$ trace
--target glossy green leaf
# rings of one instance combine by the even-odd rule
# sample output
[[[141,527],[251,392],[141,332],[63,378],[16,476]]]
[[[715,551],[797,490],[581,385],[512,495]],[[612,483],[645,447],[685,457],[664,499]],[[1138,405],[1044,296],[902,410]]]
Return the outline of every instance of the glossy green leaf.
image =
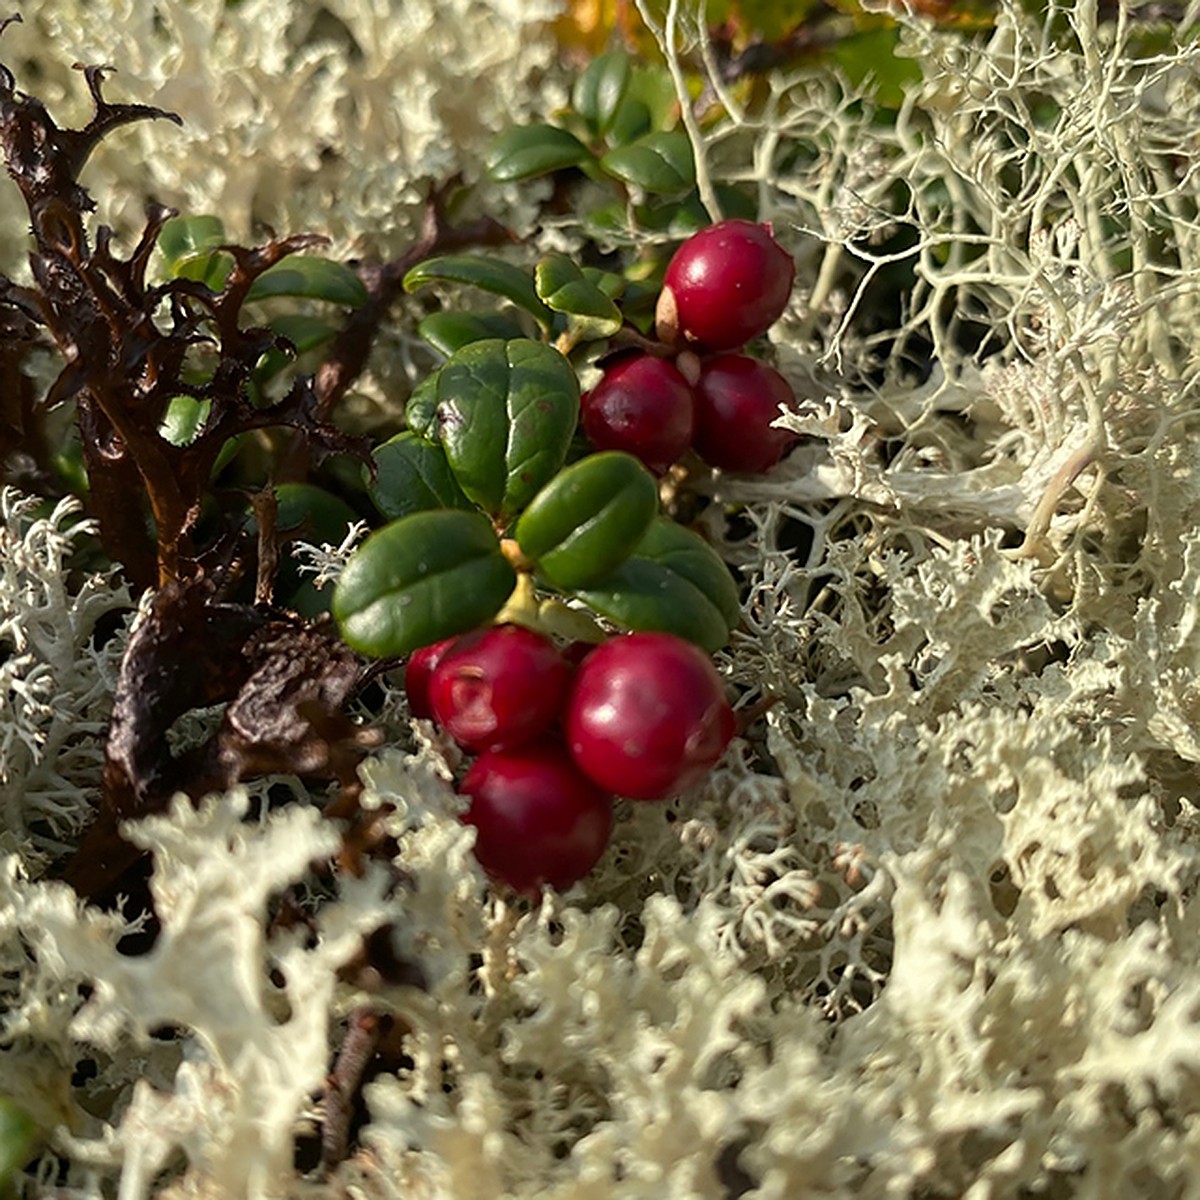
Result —
[[[527,273],[501,260],[479,256],[459,255],[437,257],[418,264],[406,274],[403,284],[406,291],[411,292],[428,283],[440,281],[470,285],[504,297],[530,313],[546,329],[553,323],[553,314],[537,296],[533,281]]]
[[[248,292],[247,299],[253,301],[282,296],[316,299],[352,308],[361,306],[367,299],[366,289],[358,275],[348,266],[330,259],[312,255],[294,255],[286,258],[268,269],[255,279]]]
[[[655,132],[628,144],[609,151],[601,160],[601,168],[627,183],[653,194],[676,194],[686,191],[695,185],[695,168],[690,141],[683,129],[664,132]]]
[[[631,78],[631,64],[629,55],[622,51],[614,51],[596,56],[576,80],[572,98],[573,106],[595,135],[603,135],[607,132],[628,90]]]
[[[456,481],[440,444],[406,431],[389,440],[375,450],[373,455],[376,466],[375,482],[368,489],[372,500],[381,513],[391,521],[415,512],[444,508],[470,509],[471,504]]]
[[[326,320],[304,313],[279,313],[266,323],[275,332],[288,339],[295,351],[295,356],[277,348],[269,349],[258,362],[254,373],[255,381],[260,385],[276,375],[298,356],[331,342],[337,332],[337,328]]]
[[[608,141],[614,147],[626,145],[646,136],[654,127],[653,114],[650,108],[643,100],[628,94],[614,115],[608,131]]]
[[[564,254],[552,253],[538,262],[535,272],[535,284],[538,294],[548,307],[567,316],[569,327],[577,336],[591,338],[608,338],[621,327],[622,319],[620,312],[610,297],[586,276],[570,257]]]
[[[290,541],[337,545],[342,541],[350,524],[358,519],[357,513],[339,497],[318,486],[305,483],[289,483],[276,486],[276,529]],[[274,590],[276,601],[306,617],[315,618],[330,610],[333,588],[328,586],[318,589],[311,575],[301,572],[298,561],[285,549],[280,555]],[[257,521],[252,515],[248,526],[252,532],[257,530]]]
[[[502,607],[516,583],[515,571],[505,558],[490,521],[483,514],[458,510],[436,510],[408,515],[376,532],[351,556],[339,578],[333,598],[333,612],[344,640],[354,649],[377,658],[399,655],[484,624]]]
[[[525,179],[583,163],[591,157],[587,147],[577,138],[566,130],[546,124],[536,124],[508,130],[493,142],[485,158],[485,168],[490,178],[498,182],[511,182]]]
[[[658,511],[657,483],[648,470],[633,456],[616,451],[593,454],[564,469],[539,492],[518,520],[514,534],[523,554],[535,562],[537,571],[555,586],[567,590],[591,585],[615,571],[631,554],[647,532]]]
[[[345,536],[348,526],[358,519],[354,510],[341,498],[315,485],[297,482],[278,485],[275,490],[277,510],[276,520],[279,531],[295,530],[294,537],[315,544],[339,544]]]
[[[528,339],[495,339],[471,343],[455,354],[437,373],[436,433],[460,487],[475,504],[503,521],[518,513],[563,465],[578,421],[580,396],[577,376],[567,360],[553,348]]]
[[[720,557],[699,535],[665,518],[658,517],[630,557],[608,577],[585,588],[575,589],[575,593],[597,612],[632,630],[670,632],[693,641],[711,653],[725,645],[740,614],[737,586]]]
[[[228,241],[223,223],[219,217],[209,215],[176,216],[167,220],[159,233],[157,247],[165,260],[168,272],[172,275],[178,275],[176,264],[219,247]]]
[[[520,337],[523,333],[516,320],[506,314],[497,312],[479,313],[467,313],[451,311],[443,311],[428,315],[418,325],[418,332],[423,339],[436,350],[448,357],[462,347],[475,341],[498,337],[508,339]]]
[[[414,388],[405,407],[405,421],[409,430],[420,437],[430,440],[437,440],[437,392],[439,368],[424,379]]]
[[[226,252],[217,250],[210,250],[187,256],[178,260],[173,264],[171,273],[176,277],[187,279],[204,284],[215,292],[221,291],[234,266],[234,258]]]
[[[172,397],[168,404],[159,427],[159,433],[174,446],[185,446],[191,443],[203,429],[211,407],[211,400],[185,395]]]

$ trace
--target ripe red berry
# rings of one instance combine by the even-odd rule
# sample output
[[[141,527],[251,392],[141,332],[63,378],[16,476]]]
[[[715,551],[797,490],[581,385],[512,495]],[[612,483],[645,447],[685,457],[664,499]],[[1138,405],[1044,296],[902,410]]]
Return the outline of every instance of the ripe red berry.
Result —
[[[734,733],[734,717],[721,680],[708,657],[696,645],[666,633],[638,633],[615,638],[593,650],[578,669],[568,699],[564,725],[569,748],[578,767],[599,786],[627,797],[643,799],[667,798],[699,782],[720,757]]]
[[[766,332],[784,311],[793,286],[795,268],[791,256],[774,240],[770,226],[743,220],[727,220],[697,232],[681,246],[668,265],[656,313],[659,337],[672,344],[682,339],[711,351],[733,349]]]
[[[587,438],[597,450],[621,450],[639,458],[648,468],[660,474],[685,453],[691,443],[694,425],[694,399],[692,389],[677,369],[669,361],[646,355],[637,355],[620,360],[608,368],[599,383],[582,398],[582,427]]]
[[[713,466],[732,471],[765,472],[774,466],[797,440],[796,433],[770,424],[780,415],[780,406],[795,407],[795,395],[784,377],[766,364],[744,355],[727,354],[705,361],[696,392],[697,402],[695,448],[700,457]]]
[[[581,774],[562,747],[554,743],[540,742],[509,750],[489,750],[480,756],[465,776],[460,790],[472,800],[463,820],[477,829],[475,855],[488,874],[522,892],[535,892],[543,882],[562,891],[589,872],[603,854],[612,830],[612,798]]]
[[[532,740],[548,729],[561,711],[570,678],[570,667],[553,642],[544,636],[517,625],[502,625],[474,631],[458,639],[436,666],[429,683],[430,704],[435,718],[460,746],[473,752]]]
[[[434,670],[449,649],[459,638],[455,636],[435,643],[412,652],[406,665],[404,680],[410,713],[413,717],[428,718],[433,716],[429,695],[430,680]]]

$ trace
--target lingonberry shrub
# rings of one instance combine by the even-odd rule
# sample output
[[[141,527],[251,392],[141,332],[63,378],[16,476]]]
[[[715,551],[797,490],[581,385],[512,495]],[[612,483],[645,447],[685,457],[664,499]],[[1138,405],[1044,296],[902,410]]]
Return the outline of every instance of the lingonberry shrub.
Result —
[[[429,680],[429,701],[434,717],[463,749],[478,751],[527,742],[546,731],[560,714],[570,678],[570,666],[551,640],[522,626],[508,624],[477,630],[458,639],[440,659]]]
[[[692,441],[695,416],[693,390],[677,368],[665,359],[640,354],[619,360],[605,371],[602,379],[582,400],[582,428],[590,443],[598,450],[622,450],[638,458],[650,469],[660,474],[686,452]]]
[[[668,265],[656,313],[659,336],[669,343],[685,342],[709,351],[732,350],[765,332],[782,314],[792,289],[795,271],[793,259],[775,240],[769,225],[742,220],[726,220],[699,231],[681,246]]]
[[[794,406],[795,397],[791,387],[781,374],[762,362],[744,355],[722,354],[703,363],[696,391],[696,423],[694,446],[698,454],[710,465],[727,470],[751,472],[764,472],[775,466],[797,439],[795,432],[772,426],[782,406]]]
[[[461,783],[461,791],[472,800],[463,820],[477,829],[475,855],[488,874],[521,892],[534,893],[543,883],[563,891],[589,872],[599,860],[610,838],[613,817],[611,796],[587,778],[576,767],[561,744],[540,742],[508,750],[488,750],[477,759]]]
[[[596,648],[578,668],[567,702],[564,727],[570,752],[579,768],[602,788],[636,799],[665,799],[699,782],[720,757],[734,733],[734,717],[721,680],[709,658],[697,646],[671,634],[649,632],[619,636]]]
[[[429,692],[431,677],[439,663],[458,638],[451,637],[418,649],[411,654],[405,668],[404,683],[411,716],[430,719],[433,715]]]

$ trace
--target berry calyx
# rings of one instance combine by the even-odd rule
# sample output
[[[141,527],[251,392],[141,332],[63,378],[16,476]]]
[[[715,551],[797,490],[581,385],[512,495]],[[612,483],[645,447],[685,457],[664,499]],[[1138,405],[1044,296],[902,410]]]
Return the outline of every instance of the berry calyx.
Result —
[[[568,698],[564,726],[568,746],[577,765],[598,786],[626,797],[641,799],[665,799],[699,782],[720,757],[734,734],[735,720],[721,680],[708,657],[696,645],[667,633],[636,633],[612,639],[592,651],[577,670]]]
[[[458,744],[467,750],[478,751],[530,741],[547,730],[561,712],[570,677],[570,666],[551,640],[520,625],[499,625],[461,636],[442,658],[432,674],[429,685],[429,699],[434,717]]]
[[[622,359],[608,368],[599,383],[583,397],[581,419],[584,434],[596,450],[620,450],[637,457],[651,470],[660,474],[684,454],[691,444],[694,426],[694,399],[692,389],[677,369],[667,360],[641,354]]]
[[[412,651],[405,668],[404,683],[410,714],[418,718],[431,718],[433,714],[429,694],[430,680],[435,669],[447,652],[459,639],[455,636]]]
[[[734,219],[721,222],[696,233],[681,246],[668,265],[656,312],[657,336],[672,345],[684,340],[710,351],[734,349],[765,332],[784,312],[793,284],[795,269],[792,257],[775,241],[769,225]]]
[[[794,407],[795,396],[785,377],[764,363],[744,355],[724,354],[704,362],[696,392],[696,425],[694,445],[699,456],[712,466],[731,471],[764,472],[775,466],[799,437],[795,432],[771,425],[780,416],[780,406]]]
[[[477,829],[475,855],[488,874],[521,892],[534,893],[543,883],[563,891],[589,872],[603,854],[612,830],[612,798],[582,775],[561,746],[546,741],[514,749],[487,751],[479,757],[465,776],[460,790],[472,800],[463,820]]]

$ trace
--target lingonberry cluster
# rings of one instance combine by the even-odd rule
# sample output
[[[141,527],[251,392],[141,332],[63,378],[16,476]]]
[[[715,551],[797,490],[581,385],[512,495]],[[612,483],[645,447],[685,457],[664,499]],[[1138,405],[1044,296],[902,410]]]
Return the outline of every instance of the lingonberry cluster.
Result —
[[[463,819],[477,830],[475,855],[489,874],[520,892],[533,893],[544,883],[561,890],[584,876],[602,856],[611,832],[613,795],[648,800],[668,798],[699,782],[724,752],[734,732],[734,716],[719,675],[702,649],[672,634],[649,632],[619,635],[579,655],[577,647],[566,653],[545,635],[515,624],[498,624],[414,651],[407,665],[405,683],[411,714],[435,720],[463,749],[477,756],[459,786],[471,802]]]
[[[709,465],[725,470],[763,472],[776,465],[795,441],[796,434],[773,426],[782,405],[794,404],[795,396],[783,376],[760,360],[734,351],[766,332],[784,311],[794,280],[794,260],[775,240],[769,226],[743,220],[727,220],[702,230],[686,241],[669,262],[656,310],[656,331],[667,357],[639,350],[609,362],[599,383],[583,397],[581,422],[584,433],[595,448],[630,452],[659,475],[691,448]]]

